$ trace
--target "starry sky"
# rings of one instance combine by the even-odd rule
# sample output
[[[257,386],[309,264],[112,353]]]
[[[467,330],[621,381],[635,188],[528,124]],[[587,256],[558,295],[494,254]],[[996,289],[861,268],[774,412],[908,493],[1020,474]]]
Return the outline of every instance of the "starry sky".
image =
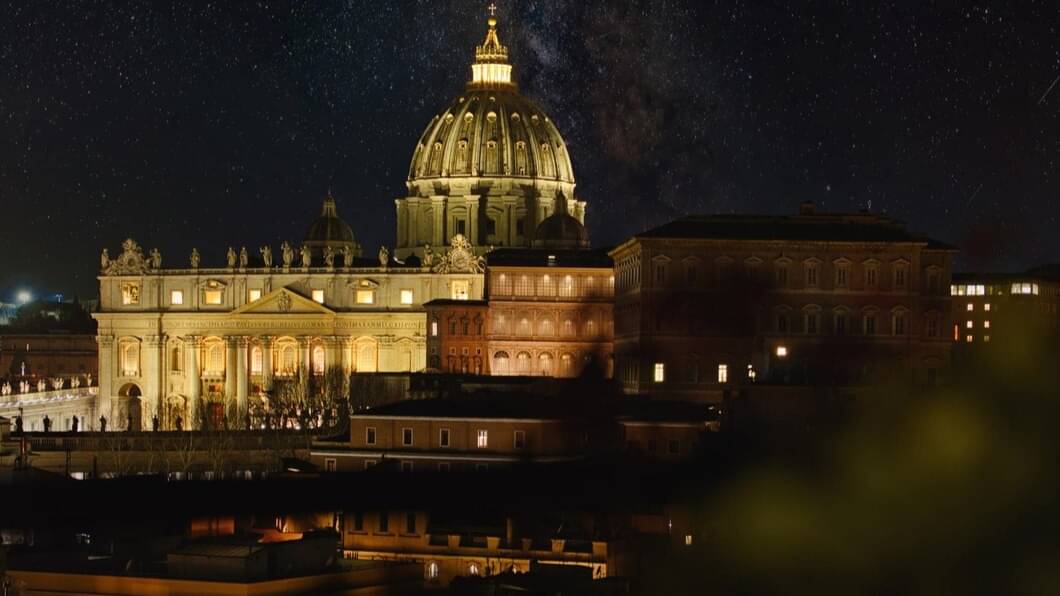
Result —
[[[603,247],[682,213],[791,213],[803,199],[832,212],[870,208],[908,221],[913,229],[961,246],[963,268],[1008,270],[1060,260],[1060,13],[1053,1],[912,2],[908,1],[498,0],[501,40],[510,47],[520,89],[541,104],[567,140],[594,244]],[[0,302],[21,288],[93,298],[100,248],[116,253],[126,236],[162,250],[165,265],[184,265],[192,246],[202,251],[205,265],[220,265],[227,245],[254,247],[300,239],[329,188],[369,255],[394,242],[394,199],[402,195],[413,149],[428,121],[464,89],[475,45],[485,36],[485,2],[475,0],[164,2],[154,0],[39,2],[0,2]]]

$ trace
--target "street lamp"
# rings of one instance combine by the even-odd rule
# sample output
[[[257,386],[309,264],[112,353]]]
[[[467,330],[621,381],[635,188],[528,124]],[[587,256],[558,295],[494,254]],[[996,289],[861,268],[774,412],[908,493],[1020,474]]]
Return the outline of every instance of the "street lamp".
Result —
[[[28,290],[21,290],[16,294],[16,299],[19,304],[25,305],[33,300],[33,294]]]

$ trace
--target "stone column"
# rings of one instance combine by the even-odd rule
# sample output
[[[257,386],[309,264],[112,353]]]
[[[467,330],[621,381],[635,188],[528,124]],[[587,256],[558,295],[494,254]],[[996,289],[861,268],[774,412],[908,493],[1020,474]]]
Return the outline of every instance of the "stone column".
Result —
[[[145,384],[141,410],[141,430],[152,429],[152,417],[160,415],[160,406],[164,389],[164,380],[162,372],[162,357],[167,338],[163,335],[153,335],[146,338],[146,352],[144,360],[145,365],[144,378]]]
[[[99,429],[99,419],[102,415],[108,419],[108,428],[114,429],[110,424],[111,412],[111,404],[113,397],[113,379],[115,368],[113,363],[114,339],[113,335],[100,335],[96,338],[98,346],[98,363],[99,369],[97,373],[98,391],[95,416],[95,420],[91,421],[90,427]]]
[[[272,390],[273,376],[273,336],[261,336],[260,338],[262,353],[262,387],[264,391],[268,392]]]
[[[344,372],[347,376],[353,371],[353,347],[354,345],[349,337],[343,337],[338,340],[340,340],[340,348],[342,352],[342,364]]]
[[[202,347],[202,336],[185,336],[184,341],[186,368],[186,394],[187,400],[185,418],[182,428],[190,430],[199,430],[200,426],[202,390],[200,359],[200,354]]]
[[[467,221],[468,238],[472,245],[477,247],[479,244],[479,210],[480,196],[470,195],[466,199],[466,203],[468,222]]]
[[[227,407],[229,400],[236,399],[237,387],[237,379],[238,359],[237,355],[238,347],[236,337],[225,337],[226,345],[225,387],[225,394],[224,398],[225,410],[227,414]]]
[[[432,246],[437,250],[441,247],[446,245],[448,241],[444,238],[445,212],[445,197],[439,196],[432,196],[431,199],[433,219],[432,234]]]
[[[249,342],[247,337],[237,337],[236,342],[237,346],[236,357],[236,393],[237,413],[238,419],[235,421],[230,421],[230,426],[235,428],[244,429],[245,416],[247,411],[248,405],[249,388],[248,377],[248,348]]]
[[[341,348],[341,338],[337,336],[329,336],[325,338],[325,352],[326,356],[325,363],[325,372],[329,367],[336,366],[341,366],[340,352]]]
[[[301,366],[304,368],[307,375],[312,375],[313,371],[312,372],[311,349],[312,345],[311,338],[305,337],[299,337],[298,340],[299,346],[302,356]]]

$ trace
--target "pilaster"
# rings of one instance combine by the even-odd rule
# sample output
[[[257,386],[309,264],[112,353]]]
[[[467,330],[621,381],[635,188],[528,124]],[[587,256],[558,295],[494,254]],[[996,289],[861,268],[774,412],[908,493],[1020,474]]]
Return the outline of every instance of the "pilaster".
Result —
[[[110,420],[111,416],[111,402],[113,398],[113,377],[115,372],[114,361],[114,335],[100,335],[96,338],[98,346],[98,393],[96,406],[95,419],[89,426],[98,428],[100,415]]]
[[[184,343],[186,363],[186,395],[188,401],[186,405],[186,418],[183,422],[183,428],[191,430],[198,430],[200,426],[200,412],[202,392],[200,357],[203,338],[199,336],[184,336]]]

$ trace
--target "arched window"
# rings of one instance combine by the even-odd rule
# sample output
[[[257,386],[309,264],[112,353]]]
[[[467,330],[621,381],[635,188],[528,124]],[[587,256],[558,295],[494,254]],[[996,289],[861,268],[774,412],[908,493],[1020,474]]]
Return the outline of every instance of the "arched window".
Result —
[[[547,317],[542,319],[539,323],[539,334],[543,336],[550,336],[554,334],[554,325],[552,319]]]
[[[555,170],[551,147],[546,143],[541,144],[541,156],[542,164],[541,172],[544,177],[555,177]]]
[[[462,139],[457,143],[456,159],[454,171],[458,173],[466,173],[468,168],[468,156],[469,152],[468,147],[468,142],[466,139]]]
[[[561,355],[561,375],[565,377],[569,377],[574,375],[574,359],[572,354],[565,353]]]
[[[312,367],[314,375],[323,375],[325,368],[325,351],[322,346],[316,345],[312,351]]]
[[[469,575],[474,576],[480,576],[480,566],[476,563],[471,563],[469,566]]]
[[[496,374],[502,376],[510,374],[510,358],[507,352],[500,351],[494,355],[494,366]]]
[[[562,332],[564,336],[571,336],[575,335],[575,326],[573,320],[569,319],[564,319],[563,325]]]
[[[528,173],[527,168],[527,147],[525,141],[519,141],[516,143],[515,160],[515,166],[516,164],[515,172],[519,175],[525,175]]]
[[[491,140],[486,143],[485,170],[487,174],[495,174],[499,172],[498,161],[498,146],[496,140]]]
[[[139,344],[131,341],[126,343],[122,344],[121,357],[121,361],[123,376],[138,376],[139,372]]]
[[[549,376],[553,376],[554,373],[553,368],[553,358],[551,354],[546,352],[539,355],[539,368],[542,375]]]
[[[263,352],[261,347],[256,346],[251,349],[250,366],[252,374],[258,375],[262,374],[263,368]]]
[[[443,151],[443,146],[441,142],[436,142],[433,147],[431,157],[429,172],[436,175],[441,173],[441,163]]]
[[[295,345],[291,344],[286,344],[280,348],[280,368],[279,372],[284,375],[292,375],[296,373],[298,368],[297,349]]]
[[[432,580],[438,580],[440,571],[438,563],[433,561],[428,563],[426,569],[426,573],[427,579]]]
[[[524,336],[530,336],[532,333],[532,326],[528,318],[524,317],[519,322],[518,334]]]
[[[531,371],[531,357],[529,353],[525,352],[520,352],[517,356],[517,372],[521,375],[528,375]]]
[[[183,370],[183,350],[179,344],[173,344],[170,349],[170,370],[173,372],[179,372]]]
[[[206,347],[206,373],[212,376],[220,376],[224,374],[225,370],[224,345],[219,341],[210,342]]]
[[[596,324],[595,320],[591,319],[586,322],[585,331],[586,329],[586,336],[590,337],[594,337],[596,334]]]

